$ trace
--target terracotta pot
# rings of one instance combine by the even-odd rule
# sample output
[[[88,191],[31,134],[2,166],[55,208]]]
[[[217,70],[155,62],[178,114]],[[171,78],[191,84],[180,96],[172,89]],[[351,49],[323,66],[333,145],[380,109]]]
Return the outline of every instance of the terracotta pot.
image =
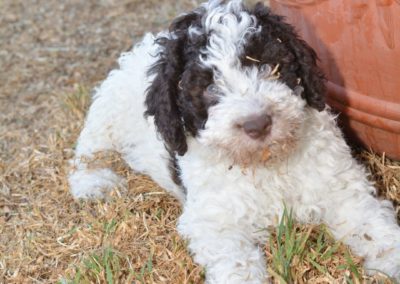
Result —
[[[396,159],[400,159],[400,0],[271,0],[270,4],[274,12],[286,16],[288,22],[292,23],[301,35],[317,52],[321,61],[321,66],[324,70],[328,78],[328,103],[335,109],[342,113],[341,118],[346,134],[357,142],[380,153],[385,152],[387,156]]]

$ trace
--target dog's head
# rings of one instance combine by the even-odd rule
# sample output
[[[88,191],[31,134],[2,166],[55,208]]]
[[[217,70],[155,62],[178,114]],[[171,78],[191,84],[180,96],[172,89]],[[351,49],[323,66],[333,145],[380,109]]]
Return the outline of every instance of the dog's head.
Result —
[[[210,147],[215,147],[241,164],[264,162],[273,158],[285,156],[294,145],[299,135],[299,130],[304,120],[305,108],[310,107],[321,111],[325,106],[325,96],[324,77],[316,63],[316,54],[303,40],[299,39],[291,26],[283,22],[281,17],[270,13],[269,9],[262,4],[258,4],[250,11],[239,0],[229,2],[214,0],[187,14],[181,16],[172,23],[169,32],[157,39],[160,49],[159,59],[149,72],[154,78],[146,97],[147,115],[153,116],[158,131],[162,136],[168,149],[182,156],[187,150],[186,136],[191,134],[200,142]]]

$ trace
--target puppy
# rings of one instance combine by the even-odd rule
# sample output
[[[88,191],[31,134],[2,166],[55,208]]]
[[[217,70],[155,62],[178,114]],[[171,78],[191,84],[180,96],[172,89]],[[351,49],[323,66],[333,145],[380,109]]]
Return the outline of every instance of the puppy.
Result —
[[[277,216],[281,216],[285,204],[292,209],[296,220],[305,223],[326,223],[336,237],[349,245],[355,254],[365,257],[365,267],[370,272],[381,271],[400,280],[400,232],[391,203],[374,198],[375,189],[367,179],[366,171],[352,157],[332,114],[325,105],[324,77],[316,64],[316,53],[294,33],[294,29],[260,3],[250,10],[239,1],[214,1],[203,4],[194,11],[176,18],[167,32],[162,32],[155,37],[149,34],[129,52],[119,58],[120,69],[112,71],[96,92],[77,145],[72,171],[69,176],[71,192],[75,198],[100,198],[123,180],[108,168],[91,169],[86,163],[97,151],[112,150],[119,151],[131,168],[138,172],[146,174],[182,202],[183,212],[179,219],[178,230],[183,237],[189,240],[189,248],[196,262],[206,267],[206,283],[264,283],[268,278],[264,256],[258,244],[266,244],[269,232],[263,229],[276,224]]]

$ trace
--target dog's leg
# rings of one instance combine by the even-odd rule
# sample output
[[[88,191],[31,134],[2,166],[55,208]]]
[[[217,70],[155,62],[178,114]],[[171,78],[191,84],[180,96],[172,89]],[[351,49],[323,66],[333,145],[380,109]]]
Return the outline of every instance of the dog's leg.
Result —
[[[152,175],[153,166],[147,166],[146,162],[151,164],[160,164],[159,169],[162,165],[160,155],[166,152],[162,143],[157,140],[155,130],[150,127],[150,123],[144,119],[143,115],[145,110],[144,102],[145,92],[149,82],[146,73],[148,68],[156,60],[155,56],[157,47],[154,43],[154,36],[148,33],[140,44],[135,46],[132,51],[122,54],[119,60],[120,68],[111,71],[106,80],[95,91],[94,99],[85,122],[85,126],[80,135],[75,152],[75,157],[71,162],[73,168],[69,176],[69,181],[72,194],[76,198],[93,198],[103,197],[105,193],[117,185],[121,184],[123,180],[111,170],[107,168],[92,168],[89,162],[98,151],[110,150],[119,152],[130,166],[135,170]],[[162,174],[168,173],[168,169],[164,166]],[[161,175],[157,168],[156,174]]]
[[[110,169],[106,168],[100,168],[90,169],[86,163],[82,161],[82,157],[78,157],[72,161],[73,166],[74,168],[71,172],[68,178],[71,192],[74,198],[81,198],[85,199],[94,198],[102,198],[113,188],[117,186],[122,186],[125,184],[124,180]],[[85,160],[90,158],[93,156],[85,156]]]
[[[367,180],[368,175],[364,168],[353,159],[333,116],[328,111],[318,112],[313,111],[309,113],[311,117],[306,140],[301,157],[305,160],[295,165],[302,165],[298,167],[294,166],[292,172],[297,178],[301,177],[302,181],[295,180],[295,186],[298,186],[301,193],[301,200],[294,205],[296,217],[303,222],[309,222],[310,216],[307,212],[315,212],[316,221],[321,221],[327,224],[336,238],[349,245],[354,253],[365,258],[365,266],[368,272],[372,274],[377,270],[385,273],[400,280],[400,228],[397,223],[392,205],[389,201],[378,200],[375,196],[375,187]]]
[[[251,226],[251,221],[247,220],[245,216],[237,216],[244,213],[241,208],[235,208],[235,202],[229,198],[221,199],[218,200],[218,196],[210,196],[208,200],[197,197],[192,200],[188,200],[184,207],[184,211],[179,221],[178,229],[181,235],[189,240],[189,249],[194,256],[194,260],[205,267],[206,271],[206,283],[226,284],[263,283],[267,282],[267,275],[265,262],[263,254],[261,250],[253,239],[252,234],[254,230]]]
[[[83,129],[78,140],[75,152],[75,158],[70,161],[71,167],[71,171],[68,178],[72,195],[76,198],[102,198],[109,190],[118,185],[122,184],[123,179],[117,175],[110,169],[90,165],[93,161],[95,154],[101,151],[116,150],[116,148],[113,144],[113,135],[112,130],[114,121],[108,117],[106,102],[102,97],[94,101],[90,109]]]
[[[368,272],[372,274],[378,271],[386,273],[400,281],[400,228],[397,224],[393,208],[389,201],[381,201],[373,197],[369,192],[375,190],[365,180],[363,185],[367,190],[348,189],[332,192],[328,194],[329,200],[326,210],[326,215],[325,220],[328,224],[336,238],[342,240],[351,247],[354,252],[359,255],[365,257],[365,266]],[[361,175],[360,180],[362,180],[362,173]],[[355,181],[353,187],[357,183]]]

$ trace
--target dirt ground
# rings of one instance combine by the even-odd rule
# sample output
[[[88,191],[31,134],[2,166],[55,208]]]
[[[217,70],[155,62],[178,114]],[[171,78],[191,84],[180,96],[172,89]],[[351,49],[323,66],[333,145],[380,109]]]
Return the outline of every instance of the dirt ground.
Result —
[[[146,177],[134,174],[122,164],[116,154],[108,157],[107,162],[117,167],[118,172],[127,178],[129,192],[115,191],[115,198],[107,202],[75,202],[70,196],[66,180],[67,162],[70,158],[90,100],[88,93],[116,66],[116,60],[121,52],[128,50],[145,32],[158,31],[166,26],[177,14],[194,8],[201,1],[193,0],[162,1],[152,0],[71,0],[67,1],[55,0],[42,1],[2,0],[0,4],[0,240],[0,283],[54,283],[63,279],[71,279],[72,283],[109,283],[111,270],[115,283],[203,283],[204,270],[193,263],[187,252],[185,243],[180,239],[175,230],[176,219],[180,211],[177,201],[165,194],[163,190]],[[358,155],[372,171],[382,196],[398,202],[400,198],[400,164],[378,156],[364,152]],[[324,283],[316,273],[303,276],[303,280],[314,278],[314,283]],[[343,273],[337,278],[323,278],[340,282],[345,281]]]

